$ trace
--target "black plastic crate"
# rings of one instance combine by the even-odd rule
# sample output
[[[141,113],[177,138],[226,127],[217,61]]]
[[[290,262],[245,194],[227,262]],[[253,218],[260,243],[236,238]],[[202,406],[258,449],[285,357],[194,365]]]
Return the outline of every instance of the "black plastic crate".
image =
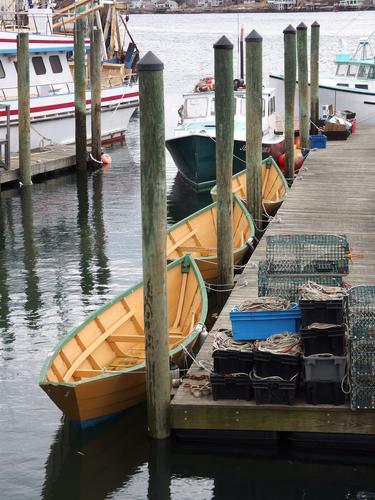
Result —
[[[303,349],[305,356],[322,353],[329,353],[338,356],[344,356],[346,349],[345,340],[345,325],[321,329],[319,328],[301,329],[301,334],[303,345]]]
[[[322,404],[341,405],[345,404],[345,394],[342,390],[341,383],[335,382],[305,382],[304,387],[305,402],[308,404],[317,405]]]
[[[254,367],[257,376],[262,377],[278,376],[286,380],[290,380],[299,370],[300,364],[300,358],[298,355],[276,354],[264,351],[254,351]]]
[[[291,380],[263,379],[259,379],[251,378],[254,394],[256,404],[278,404],[293,405],[295,401],[298,384],[298,376]]]
[[[317,300],[312,300],[300,299],[299,304],[301,311],[301,326],[304,328],[313,323],[324,323],[338,325],[344,324],[344,316],[345,302],[344,298],[340,298],[336,299],[319,301]]]
[[[223,350],[215,350],[213,353],[214,368],[214,372],[217,374],[246,373],[248,374],[252,371],[253,367],[253,351]]]
[[[249,377],[245,375],[234,376],[228,375],[220,375],[212,374],[210,377],[210,381],[212,389],[213,400],[234,400],[238,399],[243,400],[250,400],[253,394],[251,382]]]

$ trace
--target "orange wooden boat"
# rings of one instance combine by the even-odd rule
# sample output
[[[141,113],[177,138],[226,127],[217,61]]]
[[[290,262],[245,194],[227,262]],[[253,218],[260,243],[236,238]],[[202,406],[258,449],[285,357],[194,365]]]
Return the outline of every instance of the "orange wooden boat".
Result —
[[[265,213],[271,215],[275,214],[285,198],[289,189],[285,178],[280,169],[271,156],[262,162],[262,198],[263,206]],[[240,198],[246,202],[247,195],[246,182],[246,170],[243,170],[232,177],[232,191],[237,194]],[[211,191],[212,200],[216,201],[217,195],[217,190],[215,185]]]
[[[212,282],[216,280],[218,275],[217,262],[217,228],[216,224],[217,216],[217,207],[215,202],[199,211],[177,223],[168,229],[167,238],[167,259],[171,261],[189,252],[196,261],[203,278],[207,282]],[[233,256],[234,264],[240,262],[251,246],[255,233],[255,229],[253,221],[243,202],[234,193],[233,198]]]
[[[67,417],[84,427],[94,424],[141,402],[146,399],[145,373],[145,349],[143,307],[143,283],[141,282],[89,316],[87,320],[62,340],[47,359],[42,369],[39,381],[40,386]],[[192,349],[203,327],[207,312],[207,293],[199,269],[189,254],[169,264],[167,271],[169,347],[172,360],[177,363],[184,361],[184,347]]]

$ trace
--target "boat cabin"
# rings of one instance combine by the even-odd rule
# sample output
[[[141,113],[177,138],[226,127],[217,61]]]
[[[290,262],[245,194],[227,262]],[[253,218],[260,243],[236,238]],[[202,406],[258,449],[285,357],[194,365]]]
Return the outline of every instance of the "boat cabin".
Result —
[[[215,92],[194,92],[183,95],[184,101],[179,110],[180,120],[180,125],[201,124],[205,127],[215,127]],[[275,91],[271,88],[263,88],[262,108],[263,120],[263,131],[264,133],[270,129],[274,130],[276,121],[275,108]],[[235,127],[241,126],[245,126],[246,116],[246,91],[234,91],[234,105]]]
[[[346,52],[342,52],[336,55],[335,60],[336,70],[335,74],[336,86],[341,87],[353,88],[358,89],[367,90],[374,87],[375,75],[375,59],[370,46],[368,40],[361,40],[353,56],[349,56]]]

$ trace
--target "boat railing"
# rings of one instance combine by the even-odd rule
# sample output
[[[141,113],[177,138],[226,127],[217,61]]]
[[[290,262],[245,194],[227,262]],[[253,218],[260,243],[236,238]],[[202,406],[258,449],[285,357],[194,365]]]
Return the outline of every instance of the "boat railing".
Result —
[[[10,104],[0,103],[0,109],[5,110],[6,124],[5,137],[0,139],[0,166],[7,170],[11,169],[10,168]]]
[[[74,93],[74,87],[73,82],[61,82],[57,83],[30,85],[30,97],[46,97],[52,95],[56,95],[70,93]],[[13,100],[17,98],[18,91],[17,87],[4,87],[0,88],[1,96],[1,100]]]

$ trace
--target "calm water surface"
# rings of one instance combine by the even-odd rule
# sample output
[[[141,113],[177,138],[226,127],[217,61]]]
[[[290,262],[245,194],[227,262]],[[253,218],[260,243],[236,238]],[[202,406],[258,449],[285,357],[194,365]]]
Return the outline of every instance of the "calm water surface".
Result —
[[[253,456],[220,450],[189,450],[169,444],[155,445],[146,440],[144,407],[131,410],[127,417],[89,432],[77,433],[63,423],[59,412],[37,385],[39,372],[46,356],[60,339],[91,312],[141,278],[141,231],[138,120],[136,115],[130,125],[126,147],[111,151],[113,162],[110,167],[78,180],[74,174],[35,184],[30,191],[14,189],[3,192],[0,205],[0,498],[5,500],[32,499],[161,499],[311,499],[375,499],[375,478],[373,466],[360,464],[355,456],[347,466],[337,458],[331,463],[308,463],[305,458],[291,453],[282,456],[267,448]],[[167,136],[173,133],[182,91],[190,91],[199,77],[213,72],[213,43],[224,33],[235,43],[239,24],[244,24],[246,34],[255,28],[264,38],[264,72],[283,71],[282,54],[282,30],[290,23],[296,25],[302,21],[309,25],[316,19],[321,23],[322,71],[329,72],[332,68],[331,60],[339,45],[339,36],[344,36],[350,47],[354,48],[356,39],[371,33],[375,24],[375,12],[322,14],[282,14],[214,15],[131,16],[133,33],[142,51],[152,50],[165,64],[166,120]],[[172,223],[209,202],[208,195],[196,196],[178,177],[172,161],[168,155],[168,220]]]

